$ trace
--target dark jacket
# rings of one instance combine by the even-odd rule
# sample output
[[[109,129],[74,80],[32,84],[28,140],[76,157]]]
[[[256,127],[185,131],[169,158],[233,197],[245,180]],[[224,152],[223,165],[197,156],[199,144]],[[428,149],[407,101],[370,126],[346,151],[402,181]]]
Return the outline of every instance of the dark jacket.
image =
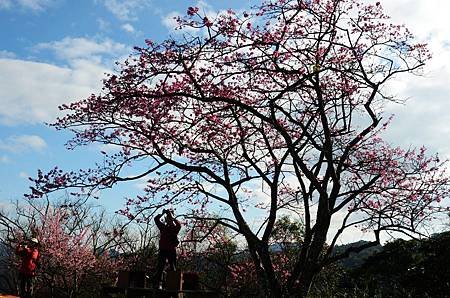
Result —
[[[160,231],[159,249],[162,250],[167,250],[171,251],[175,250],[178,244],[177,237],[178,234],[181,228],[181,224],[178,220],[174,219],[174,225],[168,225],[161,222],[161,220],[162,214],[155,216],[155,222]]]

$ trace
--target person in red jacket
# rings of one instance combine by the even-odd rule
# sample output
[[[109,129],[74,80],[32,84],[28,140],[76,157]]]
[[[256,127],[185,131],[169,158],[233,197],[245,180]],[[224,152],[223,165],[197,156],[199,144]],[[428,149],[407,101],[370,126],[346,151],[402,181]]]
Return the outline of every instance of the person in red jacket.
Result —
[[[158,288],[161,281],[162,274],[167,261],[168,262],[170,271],[176,271],[176,248],[179,243],[177,236],[181,228],[180,222],[176,219],[174,217],[171,211],[165,209],[161,214],[155,216],[155,222],[160,232],[158,262],[154,279],[153,284],[154,288]],[[161,222],[161,218],[164,214],[166,215],[165,219],[165,223]]]
[[[32,296],[32,282],[35,275],[36,268],[39,255],[38,247],[39,243],[36,238],[31,238],[28,243],[22,243],[17,246],[16,250],[16,254],[21,257],[21,264],[19,270],[19,274],[20,286],[19,291],[20,297],[24,297],[26,298]]]

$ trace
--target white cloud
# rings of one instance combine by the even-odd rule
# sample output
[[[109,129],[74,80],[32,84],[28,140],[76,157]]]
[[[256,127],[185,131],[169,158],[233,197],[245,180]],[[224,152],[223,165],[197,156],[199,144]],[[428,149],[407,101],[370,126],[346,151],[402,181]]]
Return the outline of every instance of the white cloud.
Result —
[[[59,113],[58,106],[64,103],[83,98],[100,88],[100,82],[103,74],[107,69],[95,63],[84,61],[73,62],[72,68],[65,68],[43,63],[9,59],[0,59],[0,99],[0,105],[3,107],[0,110],[0,124],[11,125],[22,123],[27,123],[52,122]]]
[[[3,58],[14,58],[17,56],[13,53],[5,50],[0,50],[0,59]],[[1,7],[1,3],[0,5]]]
[[[405,24],[418,39],[427,43],[433,55],[432,59],[425,67],[423,76],[419,77],[410,75],[400,76],[389,85],[390,89],[402,98],[409,98],[405,106],[397,105],[388,105],[388,112],[396,115],[392,124],[386,135],[393,143],[405,146],[414,145],[425,145],[447,157],[450,157],[450,143],[446,137],[450,132],[448,125],[450,121],[450,116],[447,112],[450,108],[450,102],[448,98],[450,91],[449,80],[450,74],[450,19],[447,15],[450,8],[450,2],[435,0],[398,0],[382,2],[387,14],[392,16],[392,21],[396,23]]]
[[[84,98],[91,94],[99,91],[101,87],[101,81],[105,73],[111,72],[112,62],[124,56],[129,50],[126,46],[108,39],[99,41],[82,38],[71,38],[67,37],[59,41],[38,44],[34,50],[51,50],[57,56],[69,65],[65,67],[44,63],[27,61],[15,59],[0,59],[0,107],[0,124],[13,125],[20,123],[30,123],[53,122],[60,113],[58,109],[59,105]]]
[[[47,142],[39,136],[35,135],[21,135],[19,136],[12,136],[4,140],[0,140],[0,150],[12,152],[21,152],[29,150],[36,151],[40,151],[44,150],[47,146]]]
[[[19,8],[33,11],[37,12],[39,11],[43,11],[48,8],[55,4],[56,0],[17,0],[13,1],[9,0],[0,0],[0,9],[6,9]]]
[[[409,28],[413,29],[412,32],[422,38],[431,36],[432,34],[434,38],[445,39],[449,39],[450,28],[448,27],[449,21],[448,16],[448,12],[450,8],[450,2],[438,0],[404,0],[388,1],[386,0],[381,3],[388,13],[395,21],[399,21],[405,23]]]
[[[37,11],[43,10],[48,7],[52,5],[54,1],[50,0],[18,0],[17,2],[21,7]]]
[[[100,0],[103,5],[118,19],[124,21],[132,21],[137,20],[136,12],[141,10],[149,6],[151,2],[150,0]]]
[[[127,23],[125,25],[124,23],[121,27],[123,30],[129,33],[134,33],[135,31],[135,29],[131,24]]]
[[[101,62],[103,57],[108,56],[112,56],[117,57],[118,55],[122,55],[128,51],[128,48],[123,44],[115,42],[110,39],[101,40],[93,40],[85,38],[78,38],[66,37],[60,41],[56,41],[45,43],[40,43],[33,48],[36,50],[51,50],[60,58],[66,60],[85,59],[98,62]]]

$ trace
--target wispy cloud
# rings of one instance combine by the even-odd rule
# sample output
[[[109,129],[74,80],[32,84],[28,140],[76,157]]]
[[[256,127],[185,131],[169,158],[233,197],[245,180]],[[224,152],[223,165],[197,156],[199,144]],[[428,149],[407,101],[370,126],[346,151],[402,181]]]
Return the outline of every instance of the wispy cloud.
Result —
[[[134,33],[135,31],[135,29],[131,24],[127,23],[125,25],[124,23],[121,27],[123,30],[129,33]]]
[[[101,18],[99,18],[95,21],[97,21],[98,27],[101,31],[110,31],[111,29],[111,24],[107,21]]]
[[[44,139],[39,136],[35,135],[22,135],[18,136],[13,136],[9,137],[5,140],[0,140],[0,150],[12,152],[20,152],[32,150],[33,151],[42,151],[47,148],[47,144]]]
[[[0,9],[5,10],[13,9],[16,8],[30,10],[36,12],[38,12],[43,11],[52,6],[58,1],[56,0],[14,0],[16,1],[8,0],[0,0]]]
[[[100,0],[101,3],[117,18],[122,21],[133,21],[137,20],[136,12],[141,10],[149,6],[151,2],[150,0]]]
[[[0,9],[4,10],[9,9],[11,9],[13,5],[12,1],[10,0],[0,0]]]
[[[0,50],[0,59],[3,58],[14,58],[16,57],[15,53],[4,50]],[[1,1],[3,0],[0,0]]]
[[[52,50],[58,58],[66,60],[84,59],[97,61],[101,61],[104,56],[112,56],[116,57],[127,52],[129,48],[123,44],[115,42],[110,39],[97,40],[95,39],[89,39],[81,37],[66,37],[61,40],[38,44],[33,48],[36,50]]]

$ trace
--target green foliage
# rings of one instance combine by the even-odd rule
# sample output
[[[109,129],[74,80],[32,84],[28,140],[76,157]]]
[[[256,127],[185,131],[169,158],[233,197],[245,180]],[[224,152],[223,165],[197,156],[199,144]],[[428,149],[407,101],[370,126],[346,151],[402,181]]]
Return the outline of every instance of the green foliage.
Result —
[[[322,269],[313,280],[308,297],[314,298],[333,297],[339,296],[339,295],[344,293],[344,290],[339,288],[341,283],[341,279],[345,276],[346,272],[339,264],[332,264]]]
[[[304,230],[303,223],[299,221],[293,221],[289,216],[285,215],[277,220],[271,235],[271,239],[273,243],[285,244],[292,243],[299,243],[303,240],[304,234]]]

